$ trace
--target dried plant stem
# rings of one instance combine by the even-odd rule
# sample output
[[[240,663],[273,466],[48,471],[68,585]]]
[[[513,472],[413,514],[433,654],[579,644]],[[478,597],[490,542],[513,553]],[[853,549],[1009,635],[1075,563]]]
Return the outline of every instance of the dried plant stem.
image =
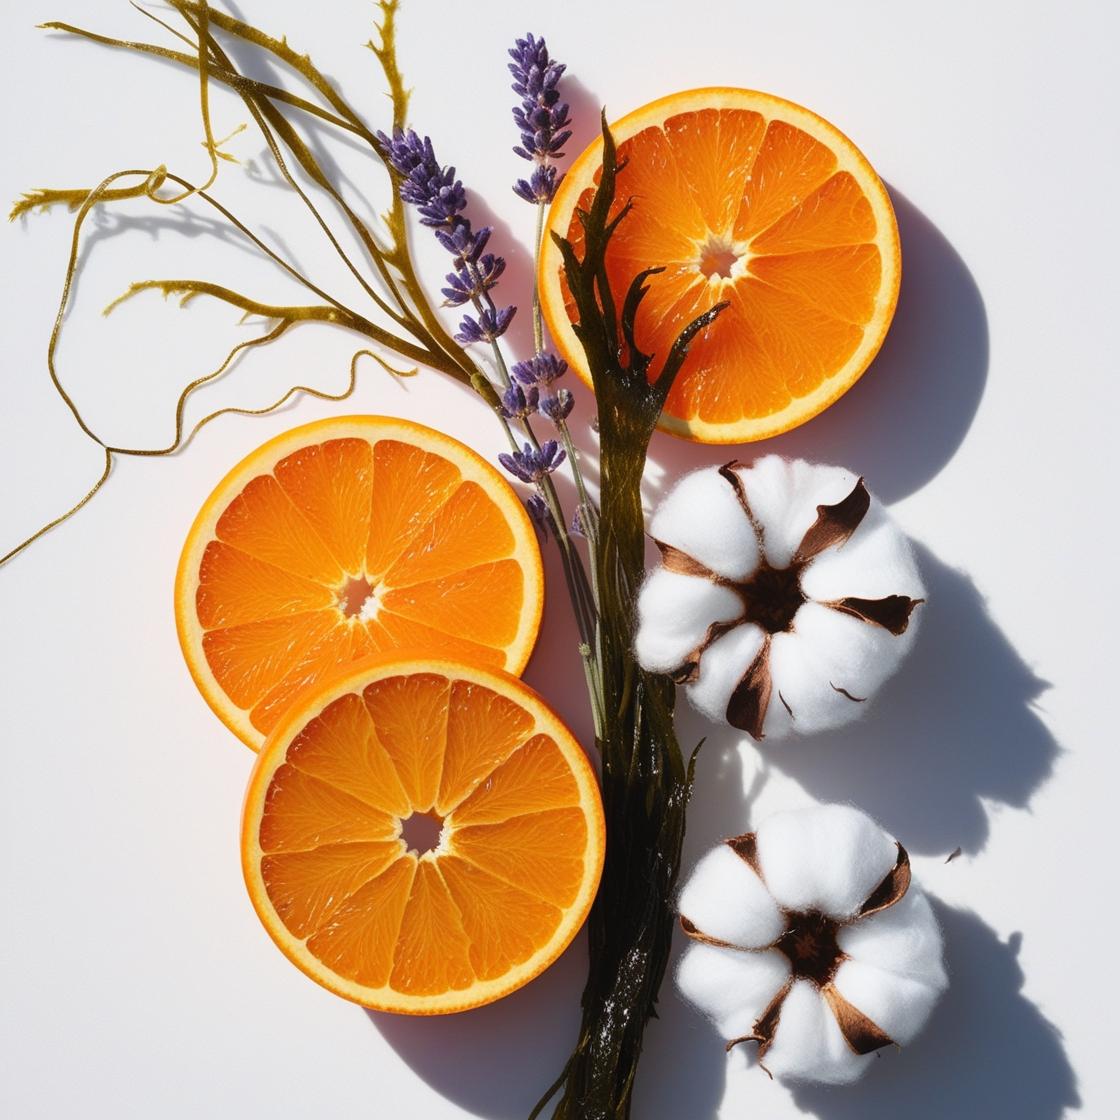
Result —
[[[721,304],[685,327],[667,356],[663,373],[649,383],[650,356],[641,352],[634,337],[634,320],[648,273],[635,278],[619,316],[606,279],[605,250],[619,218],[608,220],[615,198],[617,161],[613,140],[604,120],[604,171],[589,210],[580,214],[585,236],[582,258],[570,243],[555,235],[577,311],[576,333],[584,349],[595,388],[599,422],[602,514],[596,559],[600,591],[600,639],[606,722],[599,740],[608,849],[602,882],[589,920],[590,963],[579,1039],[561,1074],[531,1115],[537,1117],[557,1095],[553,1120],[626,1120],[631,1114],[632,1096],[646,1025],[655,1012],[656,997],[669,959],[674,923],[672,900],[679,869],[693,765],[684,763],[673,726],[674,687],[667,678],[642,671],[632,652],[635,595],[644,573],[644,526],[640,490],[647,447],[666,397],[692,339],[722,311]]]
[[[536,352],[540,353],[544,347],[544,335],[540,301],[539,287],[536,282],[539,266],[541,245],[543,240],[545,217],[547,205],[544,201],[538,201],[536,205],[536,223],[534,240],[533,275],[534,279],[532,303],[532,314],[534,345]]]

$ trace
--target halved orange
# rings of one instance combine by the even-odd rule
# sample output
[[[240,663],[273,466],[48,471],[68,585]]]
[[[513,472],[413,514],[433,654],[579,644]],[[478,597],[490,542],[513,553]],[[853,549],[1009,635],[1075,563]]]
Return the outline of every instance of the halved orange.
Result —
[[[337,666],[407,646],[519,673],[529,660],[539,627],[543,601],[543,572],[537,539],[520,499],[495,469],[459,441],[420,425],[384,416],[348,416],[300,426],[262,445],[228,473],[203,506],[188,534],[176,576],[175,611],[179,640],[195,682],[219,718],[250,747],[257,750],[297,692]]]
[[[255,910],[280,949],[306,974],[333,992],[370,1008],[414,1014],[444,1014],[491,1002],[525,984],[555,960],[575,935],[588,913],[601,873],[605,845],[603,813],[595,775],[579,744],[545,702],[520,680],[503,672],[437,658],[389,656],[354,664],[296,700],[274,727],[256,761],[246,795],[241,840],[244,875]],[[419,823],[430,829],[427,844],[410,831]]]
[[[838,129],[807,109],[766,93],[722,87],[680,92],[644,106],[611,126],[621,162],[615,212],[631,197],[634,207],[614,233],[607,255],[608,281],[619,305],[633,277],[643,269],[661,265],[666,270],[652,279],[636,320],[636,341],[655,356],[650,378],[658,374],[669,347],[686,323],[721,300],[731,304],[695,342],[665,406],[660,427],[676,435],[711,443],[747,442],[775,435],[809,420],[851,387],[878,352],[896,307],[901,267],[897,226],[887,191],[866,159]],[[570,325],[575,313],[558,250],[546,234],[537,277],[543,312],[559,351],[587,382],[583,351]],[[580,245],[584,236],[575,210],[587,208],[602,171],[602,139],[587,147],[565,176],[549,211],[548,228]]]

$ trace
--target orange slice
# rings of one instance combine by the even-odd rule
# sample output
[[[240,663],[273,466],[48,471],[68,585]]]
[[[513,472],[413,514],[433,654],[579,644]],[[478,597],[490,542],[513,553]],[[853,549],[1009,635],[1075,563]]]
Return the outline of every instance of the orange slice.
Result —
[[[538,631],[543,601],[543,573],[537,540],[521,501],[497,471],[467,447],[445,435],[405,420],[374,416],[353,416],[321,421],[289,431],[252,452],[226,476],[204,504],[187,537],[176,576],[175,611],[180,643],[195,682],[219,718],[250,747],[258,749],[296,693],[336,667],[368,656],[408,647],[520,673],[529,659]]]
[[[900,249],[894,213],[885,188],[866,159],[840,131],[808,109],[765,93],[731,88],[708,88],[675,94],[646,105],[611,126],[621,160],[615,211],[632,198],[635,205],[613,235],[606,258],[609,284],[619,306],[632,278],[644,268],[661,266],[636,317],[636,340],[654,359],[650,373],[655,377],[673,340],[688,322],[721,300],[731,304],[693,346],[666,403],[660,427],[675,435],[710,443],[747,442],[775,435],[809,420],[850,388],[877,353],[895,310],[900,278]],[[546,235],[538,275],[542,309],[555,342],[570,365],[589,383],[583,352],[570,323],[575,310],[564,279],[559,251]],[[583,152],[563,179],[548,216],[548,228],[580,245],[583,236],[576,211],[588,206],[601,173],[602,139]]]
[[[277,722],[259,755],[247,789],[241,839],[243,870],[253,905],[275,943],[301,970],[329,990],[370,1008],[414,1014],[447,1013],[489,1003],[525,984],[555,960],[575,935],[589,911],[601,874],[605,843],[603,814],[595,774],[576,740],[538,695],[506,672],[435,658],[389,656],[352,664],[300,697]],[[413,830],[427,826],[427,843]]]

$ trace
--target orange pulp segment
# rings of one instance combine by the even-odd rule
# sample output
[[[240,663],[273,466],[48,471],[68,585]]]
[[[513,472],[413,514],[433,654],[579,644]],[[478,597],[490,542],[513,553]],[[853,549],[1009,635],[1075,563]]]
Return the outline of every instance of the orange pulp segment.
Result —
[[[619,307],[633,278],[645,268],[660,267],[637,314],[635,336],[641,350],[654,355],[650,376],[658,374],[671,343],[690,321],[722,300],[729,304],[716,321],[696,339],[665,405],[660,427],[676,435],[711,443],[747,442],[778,434],[810,419],[847,390],[864,371],[880,347],[896,306],[900,277],[900,250],[894,213],[885,188],[866,159],[839,130],[809,110],[766,93],[723,87],[681,92],[643,106],[612,126],[620,162],[614,213],[631,199],[634,206],[614,232],[607,253],[608,283]],[[556,344],[568,362],[589,382],[583,352],[570,323],[576,314],[557,248],[545,233],[538,277],[543,312]],[[576,211],[588,207],[601,174],[602,142],[599,138],[576,161],[559,188],[549,213],[548,230],[569,238],[582,255],[583,231]]]
[[[538,695],[509,673],[437,658],[389,656],[351,664],[299,698],[275,725],[259,755],[246,793],[241,842],[244,875],[254,907],[275,943],[307,975],[332,991],[368,1007],[419,1015],[458,1011],[495,1000],[528,982],[559,956],[583,923],[597,887],[604,855],[604,822],[595,774],[576,740]],[[430,847],[408,837],[412,818],[432,817],[439,836]]]
[[[543,579],[538,542],[519,499],[498,472],[465,446],[438,432],[407,421],[378,416],[353,416],[321,421],[289,431],[253,452],[227,475],[204,505],[188,535],[177,574],[175,608],[180,643],[193,677],[216,714],[248,745],[257,750],[295,695],[338,666],[395,649],[427,650],[517,673],[524,668],[536,639],[543,599]]]

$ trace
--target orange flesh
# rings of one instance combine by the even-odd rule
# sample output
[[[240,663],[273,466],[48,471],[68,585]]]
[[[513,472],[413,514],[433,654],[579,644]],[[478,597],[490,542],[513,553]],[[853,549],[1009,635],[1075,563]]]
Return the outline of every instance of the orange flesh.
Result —
[[[526,605],[526,577],[507,516],[485,489],[440,455],[394,439],[338,438],[304,445],[243,486],[223,510],[199,564],[195,602],[203,655],[219,689],[262,736],[270,731],[294,696],[334,668],[363,657],[400,648],[428,649],[478,664],[506,667],[508,647],[517,637]]]
[[[619,306],[634,275],[647,267],[664,266],[664,271],[652,278],[636,319],[636,340],[643,350],[654,355],[650,376],[655,378],[672,343],[686,323],[722,300],[730,304],[713,325],[696,340],[665,406],[666,417],[709,424],[705,438],[758,438],[748,431],[823,385],[852,359],[875,318],[880,318],[884,265],[878,241],[883,235],[863,188],[830,147],[793,125],[752,110],[723,107],[691,110],[667,117],[620,142],[617,210],[630,198],[634,206],[613,235],[606,258],[610,287]],[[567,223],[567,236],[582,253],[582,229],[574,210],[589,207],[594,190],[589,185],[580,194]],[[559,286],[568,318],[575,318],[574,304],[562,275]],[[669,423],[669,430],[684,434],[688,429]]]
[[[420,998],[461,998],[480,982],[498,980],[547,949],[577,898],[589,906],[598,870],[589,854],[601,840],[601,817],[591,771],[574,741],[566,753],[552,735],[535,731],[540,720],[517,699],[473,680],[451,679],[436,671],[382,676],[365,687],[343,693],[290,733],[285,729],[286,750],[270,774],[255,835],[246,837],[266,895],[287,935],[302,942],[311,957],[344,982]],[[431,813],[443,821],[439,845],[426,854],[409,851],[400,824],[414,813]],[[596,832],[590,832],[585,801],[592,790]]]

